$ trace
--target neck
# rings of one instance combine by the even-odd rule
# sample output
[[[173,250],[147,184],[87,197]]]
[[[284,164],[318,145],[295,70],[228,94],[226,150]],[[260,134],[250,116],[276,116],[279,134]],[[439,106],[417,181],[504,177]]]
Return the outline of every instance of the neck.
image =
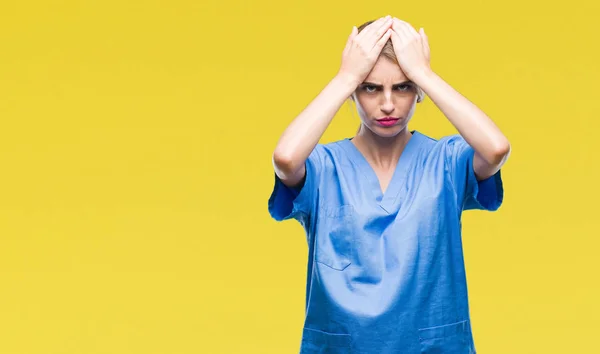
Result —
[[[365,157],[368,161],[372,162],[375,166],[383,169],[394,168],[396,165],[405,147],[412,135],[406,126],[398,135],[391,137],[382,137],[375,134],[370,130],[362,126],[360,130],[352,140],[354,144]]]

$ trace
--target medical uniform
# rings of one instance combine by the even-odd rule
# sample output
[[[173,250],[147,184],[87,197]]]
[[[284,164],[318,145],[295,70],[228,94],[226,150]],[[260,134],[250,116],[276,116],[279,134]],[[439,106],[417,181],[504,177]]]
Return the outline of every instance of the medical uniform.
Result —
[[[318,144],[306,160],[306,177],[302,185],[296,188],[287,188],[275,174],[274,188],[268,202],[268,210],[275,220],[295,219],[305,228],[308,245],[308,260],[305,319],[299,353],[357,353],[364,354],[409,353],[432,353],[473,354],[475,349],[471,328],[461,234],[461,212],[468,209],[497,210],[502,203],[503,190],[500,172],[483,181],[477,181],[473,169],[474,151],[460,135],[448,136],[438,140],[414,131],[403,151],[387,190],[383,194],[374,170],[349,138],[326,144]]]

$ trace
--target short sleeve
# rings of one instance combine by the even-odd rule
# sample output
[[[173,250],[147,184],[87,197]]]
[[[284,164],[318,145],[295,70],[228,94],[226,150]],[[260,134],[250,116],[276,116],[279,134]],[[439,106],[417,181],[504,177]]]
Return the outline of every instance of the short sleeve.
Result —
[[[318,144],[308,157],[305,163],[306,174],[304,180],[299,186],[292,188],[285,185],[278,176],[274,172],[274,186],[268,202],[268,210],[273,219],[280,221],[286,220],[292,218],[302,222],[309,216],[313,205],[320,174],[323,164],[323,158],[322,145]]]
[[[463,210],[470,210],[474,209],[492,211],[498,210],[503,201],[503,184],[500,170],[492,176],[482,181],[478,181],[475,174],[473,162],[475,151],[466,141],[461,135],[454,135],[447,138],[446,155],[446,161],[451,178],[459,200],[463,202]]]

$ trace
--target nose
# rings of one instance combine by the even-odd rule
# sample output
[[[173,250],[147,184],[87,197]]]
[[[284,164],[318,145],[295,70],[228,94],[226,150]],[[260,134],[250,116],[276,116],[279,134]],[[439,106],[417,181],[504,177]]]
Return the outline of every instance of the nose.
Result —
[[[391,95],[387,94],[385,94],[383,98],[383,102],[381,104],[380,108],[383,113],[387,114],[391,114],[394,110],[394,103],[392,100]]]

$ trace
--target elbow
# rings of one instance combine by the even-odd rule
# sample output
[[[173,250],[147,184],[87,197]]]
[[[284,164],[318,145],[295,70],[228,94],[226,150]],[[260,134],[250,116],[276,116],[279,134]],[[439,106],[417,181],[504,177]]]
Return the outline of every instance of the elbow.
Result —
[[[291,175],[297,169],[294,163],[294,159],[291,155],[275,151],[272,157],[272,162],[275,169],[283,175]]]
[[[507,141],[505,141],[494,145],[490,152],[490,158],[488,162],[493,165],[502,165],[506,160],[510,154],[511,150],[511,144]]]

